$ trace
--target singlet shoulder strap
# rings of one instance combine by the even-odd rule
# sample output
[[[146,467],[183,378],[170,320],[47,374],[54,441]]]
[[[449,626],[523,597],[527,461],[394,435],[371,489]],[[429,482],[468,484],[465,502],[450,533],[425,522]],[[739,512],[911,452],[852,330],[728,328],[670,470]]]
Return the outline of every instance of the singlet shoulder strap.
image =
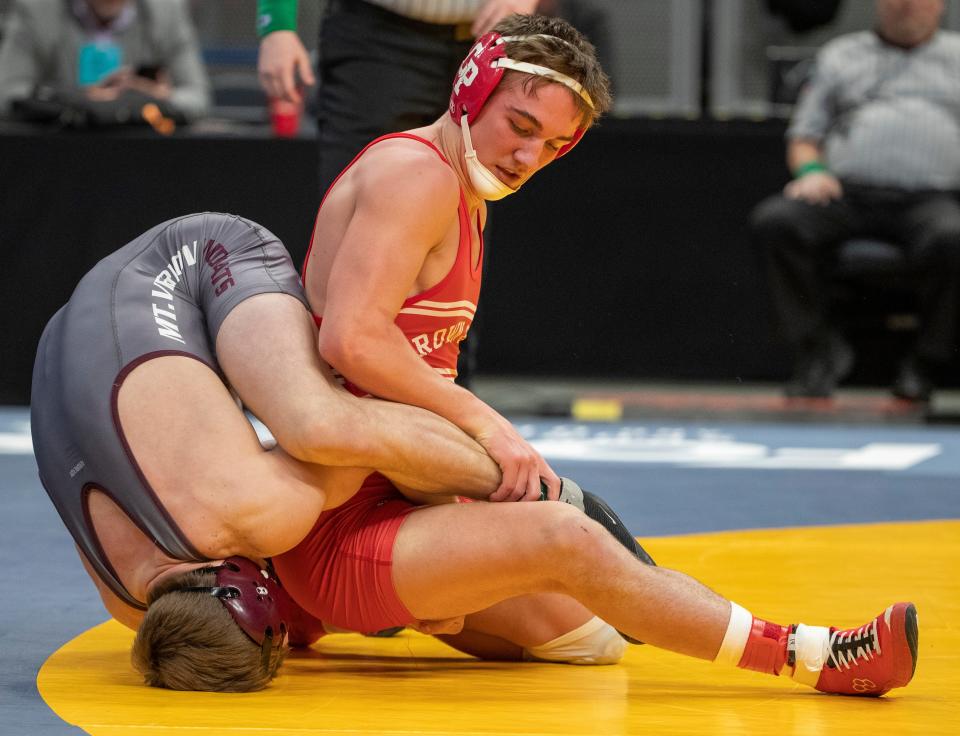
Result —
[[[433,150],[446,165],[450,166],[449,162],[437,146],[428,140],[419,136],[409,133],[402,132],[400,133],[393,133],[381,136],[368,143],[350,162],[337,176],[325,192],[320,204],[320,209],[330,192],[339,180],[369,149],[377,144],[387,140],[398,139],[408,139],[420,142]]]
[[[336,177],[324,193],[317,211],[318,215],[331,191],[348,170],[373,146],[383,141],[394,139],[408,139],[420,142],[433,150],[446,165],[450,166],[449,161],[435,144],[424,138],[410,133],[400,132],[387,134],[376,138],[365,146]],[[306,285],[307,266],[311,255],[318,218],[315,218],[314,227],[311,233],[307,251],[301,267],[301,274],[304,286]],[[460,192],[460,210],[464,210],[466,206],[465,196],[461,187]]]

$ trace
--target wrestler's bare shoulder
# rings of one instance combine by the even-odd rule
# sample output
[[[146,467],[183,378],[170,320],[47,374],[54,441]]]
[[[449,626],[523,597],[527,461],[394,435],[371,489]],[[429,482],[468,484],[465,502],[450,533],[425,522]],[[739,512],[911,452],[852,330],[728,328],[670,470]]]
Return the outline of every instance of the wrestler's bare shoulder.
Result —
[[[358,162],[355,181],[362,191],[386,194],[395,199],[406,200],[409,196],[426,197],[436,205],[452,204],[455,209],[459,194],[459,182],[452,168],[431,148],[420,141],[404,138],[383,140],[370,148]]]

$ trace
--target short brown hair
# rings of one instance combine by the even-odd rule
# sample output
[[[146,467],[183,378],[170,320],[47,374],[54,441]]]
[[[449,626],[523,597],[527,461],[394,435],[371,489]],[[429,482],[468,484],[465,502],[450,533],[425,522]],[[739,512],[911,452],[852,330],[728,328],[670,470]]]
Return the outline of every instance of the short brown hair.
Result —
[[[609,79],[602,69],[594,46],[568,22],[560,18],[537,15],[512,14],[499,22],[493,30],[503,36],[527,36],[519,40],[506,42],[507,54],[511,59],[543,66],[566,75],[580,82],[595,104],[592,109],[574,92],[574,97],[582,115],[582,123],[585,128],[590,127],[600,116],[611,108],[612,98]],[[543,85],[552,83],[548,78],[528,75],[508,69],[503,80],[507,84],[513,84],[513,78],[521,78],[525,88],[536,89]]]
[[[273,656],[267,671],[262,668],[260,647],[243,632],[218,598],[201,592],[180,590],[187,587],[216,585],[215,574],[200,569],[165,578],[151,590],[148,597],[148,609],[138,630],[131,652],[132,665],[142,674],[147,685],[172,689],[232,692],[245,692],[263,689],[272,679],[288,651],[286,646]]]

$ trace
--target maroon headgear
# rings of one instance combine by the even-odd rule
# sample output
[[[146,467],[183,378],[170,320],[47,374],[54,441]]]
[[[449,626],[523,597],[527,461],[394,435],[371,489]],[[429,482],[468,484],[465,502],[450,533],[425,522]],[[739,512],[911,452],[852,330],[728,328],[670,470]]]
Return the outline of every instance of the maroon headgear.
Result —
[[[219,565],[200,568],[199,572],[208,572],[216,574],[216,584],[212,586],[197,586],[180,588],[179,590],[205,593],[218,598],[244,633],[261,648],[261,666],[264,672],[269,671],[272,652],[279,652],[290,637],[293,644],[308,644],[317,638],[322,630],[320,622],[302,610],[290,597],[272,570],[263,568],[247,558],[232,556]],[[312,627],[311,632],[306,635],[303,630]],[[309,642],[303,640],[312,636]]]

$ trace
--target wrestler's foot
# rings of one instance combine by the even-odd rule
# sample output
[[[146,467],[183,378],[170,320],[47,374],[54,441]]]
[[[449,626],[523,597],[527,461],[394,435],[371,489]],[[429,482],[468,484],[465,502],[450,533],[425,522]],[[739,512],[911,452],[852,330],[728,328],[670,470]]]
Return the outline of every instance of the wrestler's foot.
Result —
[[[829,635],[829,650],[815,687],[822,692],[866,696],[880,696],[892,689],[907,685],[912,678],[916,667],[918,648],[918,629],[916,607],[911,603],[900,602],[889,607],[869,623],[856,628],[841,630],[831,628]]]

